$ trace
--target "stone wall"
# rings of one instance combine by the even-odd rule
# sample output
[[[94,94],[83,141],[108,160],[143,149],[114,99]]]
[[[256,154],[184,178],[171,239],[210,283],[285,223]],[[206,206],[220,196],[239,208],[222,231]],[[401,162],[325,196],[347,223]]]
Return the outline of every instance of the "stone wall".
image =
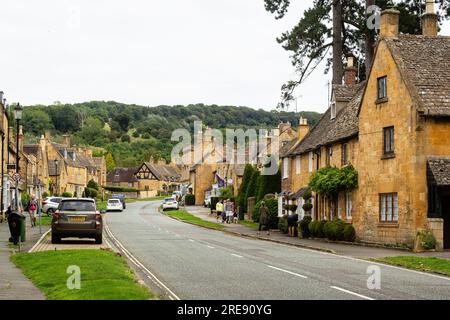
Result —
[[[428,218],[428,229],[432,232],[436,239],[436,249],[438,250],[442,250],[443,248],[443,234],[444,236],[443,229],[443,223],[444,223],[443,219],[439,218]]]

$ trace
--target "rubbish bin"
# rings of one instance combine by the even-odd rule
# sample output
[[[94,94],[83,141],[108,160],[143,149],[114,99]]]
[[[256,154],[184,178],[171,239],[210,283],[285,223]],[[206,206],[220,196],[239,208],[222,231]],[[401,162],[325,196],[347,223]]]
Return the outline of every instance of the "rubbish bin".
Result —
[[[11,240],[16,245],[17,245],[19,241],[19,237],[21,238],[22,242],[25,241],[25,219],[26,217],[22,213],[13,211],[15,212],[11,212],[8,216],[8,223],[11,235],[10,241]]]

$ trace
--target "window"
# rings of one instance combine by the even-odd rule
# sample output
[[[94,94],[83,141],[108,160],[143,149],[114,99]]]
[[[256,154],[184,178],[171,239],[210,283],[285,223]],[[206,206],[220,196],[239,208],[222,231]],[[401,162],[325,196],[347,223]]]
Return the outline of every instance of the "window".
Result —
[[[384,143],[384,155],[390,155],[394,154],[394,127],[388,127],[383,129]]]
[[[332,147],[327,147],[326,150],[326,166],[330,166],[331,165],[332,151]]]
[[[343,144],[342,145],[342,166],[344,166],[348,164],[348,145],[349,144],[345,143]]]
[[[313,170],[313,161],[314,157],[313,156],[313,152],[309,152],[309,172],[312,172]]]
[[[288,178],[289,174],[288,175],[289,163],[289,158],[283,158],[283,179],[284,179]]]
[[[334,102],[332,102],[330,107],[331,119],[335,119],[336,117],[336,103]]]
[[[378,94],[377,99],[379,100],[386,99],[387,97],[387,78],[385,75],[384,77],[378,78]]]
[[[301,158],[302,157],[298,156],[296,158],[296,173],[298,176],[301,172]]]
[[[396,193],[389,193],[387,194],[380,194],[380,221],[383,222],[398,222],[398,194]]]
[[[347,192],[346,195],[346,215],[347,219],[351,219],[352,217],[352,194],[351,192]]]

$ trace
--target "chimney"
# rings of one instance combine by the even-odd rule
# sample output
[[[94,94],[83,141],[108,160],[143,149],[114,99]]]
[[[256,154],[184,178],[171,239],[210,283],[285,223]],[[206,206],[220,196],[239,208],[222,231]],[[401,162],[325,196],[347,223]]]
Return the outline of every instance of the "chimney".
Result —
[[[400,12],[394,9],[388,9],[381,12],[380,31],[380,39],[387,38],[394,38],[398,37],[399,33],[399,20]]]
[[[357,70],[354,65],[354,56],[351,55],[347,57],[347,65],[344,72],[344,81],[345,85],[355,85],[357,81]]]
[[[66,134],[64,135],[63,136],[63,143],[66,147],[70,147],[70,135]]]
[[[438,17],[434,9],[434,0],[426,0],[426,11],[425,13],[422,17],[422,34],[425,36],[437,36],[438,33],[437,30]]]
[[[298,140],[300,141],[306,136],[309,131],[309,127],[308,122],[306,118],[300,117],[298,131]]]

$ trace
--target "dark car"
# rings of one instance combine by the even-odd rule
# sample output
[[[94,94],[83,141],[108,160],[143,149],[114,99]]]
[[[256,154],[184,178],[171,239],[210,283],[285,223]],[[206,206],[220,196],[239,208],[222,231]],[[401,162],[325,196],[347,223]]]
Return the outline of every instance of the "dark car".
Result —
[[[121,202],[123,206],[123,209],[126,209],[126,199],[125,195],[121,194],[112,194],[110,198],[111,199],[119,199]]]
[[[102,235],[103,223],[101,213],[97,210],[95,201],[92,199],[87,199],[79,198],[77,199],[62,199],[58,208],[53,215],[52,224],[52,243],[59,243],[62,238],[70,237],[85,238],[93,238],[97,244],[102,244]]]

